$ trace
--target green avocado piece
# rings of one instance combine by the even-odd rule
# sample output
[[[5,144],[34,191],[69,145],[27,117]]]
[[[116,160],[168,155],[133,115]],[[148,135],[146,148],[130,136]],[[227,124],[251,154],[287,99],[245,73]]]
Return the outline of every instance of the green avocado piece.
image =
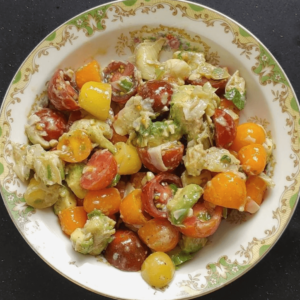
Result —
[[[62,186],[59,193],[59,197],[58,201],[54,204],[53,210],[54,208],[54,212],[57,216],[59,213],[59,212],[67,208],[74,207],[78,204],[74,195],[70,189],[64,186]]]
[[[179,245],[183,252],[188,253],[194,253],[198,251],[205,246],[207,242],[207,238],[195,238],[182,235],[182,239],[179,241]]]
[[[82,163],[78,163],[76,164],[69,164],[67,167],[67,172],[66,177],[65,179],[68,185],[68,186],[79,199],[83,199],[87,193],[87,190],[83,189],[80,185],[80,180],[82,176],[83,169],[85,165]]]
[[[194,205],[199,199],[203,193],[203,189],[198,185],[194,184],[190,184],[182,188],[178,189],[173,199],[169,201],[167,205],[167,209],[170,221],[173,225],[178,226],[182,225],[183,221],[188,215],[190,211]]]

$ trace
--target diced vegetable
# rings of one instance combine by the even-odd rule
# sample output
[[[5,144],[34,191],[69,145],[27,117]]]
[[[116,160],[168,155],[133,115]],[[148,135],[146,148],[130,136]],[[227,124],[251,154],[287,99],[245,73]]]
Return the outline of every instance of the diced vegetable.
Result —
[[[78,69],[75,74],[76,83],[78,88],[81,89],[84,84],[91,81],[96,82],[101,82],[100,67],[99,63],[95,60],[92,60],[91,62]]]

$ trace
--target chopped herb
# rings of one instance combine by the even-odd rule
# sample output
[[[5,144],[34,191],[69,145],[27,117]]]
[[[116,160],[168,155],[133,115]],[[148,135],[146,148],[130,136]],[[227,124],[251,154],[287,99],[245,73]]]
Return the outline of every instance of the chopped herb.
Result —
[[[80,151],[84,151],[86,148],[85,144],[81,144],[80,147]]]
[[[175,195],[178,189],[178,187],[174,184],[173,183],[168,186],[171,188],[173,195]]]
[[[240,110],[242,110],[244,107],[246,102],[245,93],[241,94],[236,88],[232,88],[232,89],[225,93],[224,96],[227,99],[233,102],[236,107]]]
[[[121,80],[119,84],[121,88],[127,92],[129,92],[132,88],[133,84],[134,83],[125,79],[123,80]]]
[[[220,68],[215,68],[212,72],[212,76],[213,74],[214,78],[220,78],[220,79],[224,77],[225,72],[224,69]]]
[[[183,60],[182,53],[183,52],[179,52],[179,53],[177,57],[178,59]]]
[[[231,163],[231,158],[227,155],[223,155],[220,160],[222,163]]]
[[[198,214],[197,218],[200,220],[205,222],[206,221],[210,220],[211,218],[210,214],[207,212],[202,212]]]
[[[223,210],[222,215],[224,219],[227,219],[228,213],[228,209],[227,208],[223,208]]]
[[[119,174],[116,174],[116,175],[113,179],[110,185],[109,186],[109,187],[113,187],[116,186],[119,181],[121,177]]]
[[[50,180],[52,180],[52,173],[50,165],[47,165],[47,178]]]

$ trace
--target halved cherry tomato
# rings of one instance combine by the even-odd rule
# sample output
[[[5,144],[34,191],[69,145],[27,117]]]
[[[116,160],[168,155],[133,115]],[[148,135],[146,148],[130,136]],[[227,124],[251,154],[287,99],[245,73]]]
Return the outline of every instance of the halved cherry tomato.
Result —
[[[90,154],[93,147],[91,142],[88,136],[84,131],[80,130],[76,130],[63,134],[60,138],[57,147],[57,149],[61,151],[60,155],[59,153],[60,158],[67,162],[75,163],[76,162],[80,162],[87,158]]]
[[[154,148],[137,148],[138,150],[139,156],[144,166],[154,173],[157,173],[167,171],[173,171],[180,163],[183,155],[184,149],[184,145],[179,142],[175,141],[176,142],[170,142]],[[157,155],[161,156],[161,164],[157,163]]]
[[[74,111],[70,113],[68,120],[67,126],[67,130],[69,130],[71,126],[72,126],[74,122],[79,120],[83,118],[83,116],[82,111],[78,110],[79,111]]]
[[[94,210],[95,209],[100,210],[104,215],[109,216],[119,212],[120,209],[121,199],[118,189],[114,188],[103,188],[105,189],[97,190],[89,190],[84,199],[83,206],[86,212],[88,213]]]
[[[209,79],[202,77],[202,78],[194,80],[187,80],[186,82],[189,84],[194,85],[198,85],[202,86],[206,83],[209,82],[212,86],[213,88],[217,88],[216,94],[221,96],[222,95],[225,93],[225,88],[228,81],[228,79],[217,80]]]
[[[65,116],[61,113],[57,111],[48,108],[44,108],[35,113],[40,119],[40,120],[36,125],[37,130],[45,131],[47,135],[43,135],[43,138],[47,141],[54,139],[54,140],[58,140],[61,135],[67,130],[67,122]]]
[[[114,235],[114,239],[108,246],[105,251],[104,255],[107,261],[112,265],[117,268],[121,270],[128,271],[139,271],[143,263],[147,256],[149,251],[147,247],[142,243],[136,233],[129,230],[117,230]]]
[[[145,214],[142,210],[141,190],[139,189],[135,189],[124,198],[121,203],[120,207],[120,211],[121,217],[125,223],[133,225],[142,225],[146,222],[151,218],[150,216]]]
[[[83,207],[81,206],[75,206],[77,207],[68,208],[61,211],[58,215],[62,231],[68,235],[71,235],[74,230],[78,228],[83,228],[87,220],[87,214]]]
[[[163,209],[168,202],[168,200],[172,198],[173,194],[171,188],[167,185],[172,183],[179,187],[183,187],[182,186],[180,178],[173,174],[167,173],[161,173],[147,183],[142,189],[142,195],[141,197],[143,205],[143,209],[153,217],[156,218],[167,218],[167,213]]]
[[[99,63],[95,60],[92,60],[91,62],[78,69],[75,74],[76,82],[78,88],[81,89],[81,88],[84,84],[85,83],[91,81],[97,82],[101,82],[100,67]]]
[[[193,207],[193,216],[186,218],[183,222],[183,227],[179,227],[180,232],[187,236],[197,238],[202,238],[207,237],[211,235],[216,231],[220,224],[222,217],[223,208],[217,205],[214,209],[208,202],[197,202]]]
[[[117,184],[115,187],[119,192],[122,200],[124,197],[125,191],[127,182],[121,179]]]
[[[173,88],[171,84],[165,81],[159,80],[151,80],[146,82],[146,83],[139,87],[138,92],[139,95],[144,99],[149,98],[154,100],[154,102],[152,106],[154,111],[157,112],[161,112],[164,107],[169,107],[169,103],[170,103],[173,92]]]
[[[115,132],[114,127],[112,127],[113,131],[113,135],[111,139],[109,140],[114,144],[115,144],[119,142],[123,142],[126,143],[128,139],[128,136],[127,135],[123,136],[120,135]]]
[[[145,172],[139,172],[137,173],[136,173],[132,175],[131,174],[130,181],[131,183],[135,189],[142,189],[143,186],[142,181],[145,177],[148,174]]]
[[[94,153],[88,162],[85,168],[84,167],[84,172],[81,178],[80,184],[82,188],[89,190],[99,190],[105,188],[110,185],[110,184],[117,173],[117,163],[113,156],[109,151],[105,149],[106,150],[99,150]]]
[[[230,147],[230,146],[235,138],[236,134],[236,125],[232,117],[227,113],[224,110],[218,109],[215,110],[214,118],[215,130],[216,134],[215,135],[216,145],[217,147],[226,148]]]
[[[71,84],[71,79],[68,74],[61,69],[58,69],[54,74],[50,80],[48,84],[48,95],[49,99],[52,104],[57,110],[64,111],[73,111],[81,109],[77,102],[78,98],[78,93],[75,89]]]
[[[266,183],[263,179],[258,176],[249,176],[246,182],[246,185],[247,197],[249,197],[253,200],[259,205],[262,203],[265,192],[267,188],[267,184]]]
[[[111,100],[117,102],[123,103],[130,99],[134,95],[136,94],[138,85],[139,84],[136,73],[137,74],[135,66],[129,62],[113,61],[103,70],[103,77],[104,75],[103,81],[106,83],[110,83],[112,87],[112,96]]]
[[[178,243],[180,238],[180,234],[177,227],[173,226],[167,219],[151,219],[142,225],[142,227],[138,230],[138,234],[142,241],[151,249],[155,251],[167,252],[175,248]]]
[[[220,101],[220,103],[219,108],[223,110],[226,109],[232,110],[235,114],[240,115],[240,110],[235,106],[233,102],[225,98],[221,98]]]

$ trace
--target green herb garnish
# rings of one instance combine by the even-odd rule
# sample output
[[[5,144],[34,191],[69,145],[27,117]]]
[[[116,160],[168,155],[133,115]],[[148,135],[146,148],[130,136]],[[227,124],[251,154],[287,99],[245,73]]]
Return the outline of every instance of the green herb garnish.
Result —
[[[222,163],[231,163],[231,158],[227,155],[223,155],[220,160]]]
[[[198,214],[197,217],[199,220],[204,221],[204,222],[209,220],[211,219],[211,215],[207,212],[202,212]]]
[[[240,110],[242,110],[245,106],[246,101],[245,94],[246,93],[241,94],[236,88],[232,88],[232,89],[225,93],[224,96],[227,99],[233,102],[234,105]]]
[[[119,83],[120,87],[127,92],[128,92],[132,89],[133,83],[132,81],[129,81],[125,79],[123,81],[122,79]]]
[[[48,180],[52,180],[52,173],[50,165],[47,165],[47,176]]]
[[[178,188],[175,184],[171,183],[173,184],[169,184],[170,189],[171,188],[173,195],[175,195],[178,189]]]
[[[113,179],[110,185],[109,186],[109,187],[113,187],[116,186],[119,181],[121,177],[119,174],[116,174],[116,175]]]

